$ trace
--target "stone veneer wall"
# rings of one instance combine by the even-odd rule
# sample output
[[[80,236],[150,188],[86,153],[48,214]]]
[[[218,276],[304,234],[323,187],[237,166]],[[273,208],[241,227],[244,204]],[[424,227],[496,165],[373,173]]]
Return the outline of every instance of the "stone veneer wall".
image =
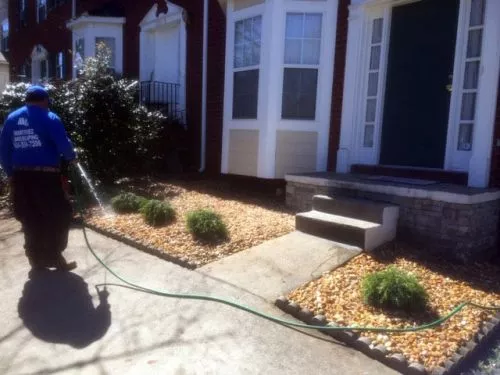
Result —
[[[312,210],[312,196],[317,195],[324,195],[366,199],[396,204],[400,206],[400,213],[398,227],[398,239],[411,242],[419,245],[426,246],[425,251],[437,253],[451,259],[463,262],[482,259],[490,256],[497,246],[500,203],[499,199],[480,203],[460,204],[428,199],[408,197],[344,188],[312,185],[287,181],[286,201],[288,206],[293,208],[300,212]]]

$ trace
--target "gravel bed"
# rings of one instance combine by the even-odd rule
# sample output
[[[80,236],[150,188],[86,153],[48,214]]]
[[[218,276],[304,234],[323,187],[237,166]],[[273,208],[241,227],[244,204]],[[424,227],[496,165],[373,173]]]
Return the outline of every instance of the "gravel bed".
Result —
[[[186,258],[191,262],[199,266],[212,262],[234,253],[260,244],[268,240],[287,234],[294,230],[294,215],[280,205],[265,206],[257,202],[248,202],[242,201],[237,197],[232,199],[227,196],[222,197],[173,185],[165,185],[164,189],[168,191],[169,201],[176,211],[177,217],[175,222],[165,227],[155,228],[145,224],[141,214],[136,214],[109,216],[101,216],[98,210],[91,212],[86,219],[89,223],[106,230],[115,230],[134,239],[148,244],[178,258]],[[185,215],[190,211],[202,208],[212,209],[221,215],[229,230],[229,240],[221,243],[213,244],[202,243],[194,240],[186,228]]]
[[[324,315],[328,321],[333,321],[342,326],[408,327],[427,323],[447,314],[460,303],[468,300],[484,305],[493,305],[500,306],[500,267],[488,264],[453,265],[445,262],[420,260],[414,249],[406,245],[398,245],[393,248],[387,248],[373,254],[362,254],[350,261],[344,266],[325,274],[321,277],[291,292],[287,298],[317,315]],[[381,344],[385,346],[390,354],[401,354],[411,363],[421,363],[430,371],[444,364],[460,347],[471,340],[479,331],[484,321],[493,317],[493,313],[471,307],[467,307],[438,328],[413,333],[391,334],[364,333],[360,335],[370,338],[374,347]],[[411,315],[399,312],[389,312],[367,306],[363,303],[360,291],[360,283],[364,276],[387,267],[390,263],[416,275],[429,294],[429,308],[425,313]]]

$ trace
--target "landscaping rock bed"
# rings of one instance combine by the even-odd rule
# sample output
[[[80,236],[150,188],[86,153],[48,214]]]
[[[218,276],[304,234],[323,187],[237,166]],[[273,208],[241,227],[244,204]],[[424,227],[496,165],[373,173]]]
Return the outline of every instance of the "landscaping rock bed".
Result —
[[[395,247],[382,249],[372,254],[363,254],[353,259],[343,266],[291,292],[288,296],[278,299],[276,303],[279,307],[298,318],[311,324],[324,325],[329,323],[341,326],[362,326],[399,328],[415,326],[430,322],[449,313],[462,302],[469,301],[488,306],[500,306],[500,267],[489,264],[456,265],[436,260],[423,260],[417,256],[418,250],[408,246],[396,245]],[[485,343],[499,327],[499,315],[494,311],[486,311],[471,307],[467,307],[442,325],[434,329],[408,333],[340,332],[332,333],[333,337],[346,342],[369,355],[404,373],[438,374],[455,373],[464,362],[464,358],[468,359],[484,348]],[[392,265],[416,275],[429,294],[429,308],[424,312],[418,314],[381,310],[364,304],[361,297],[360,288],[361,281],[366,275]]]
[[[260,244],[266,241],[286,234],[294,230],[294,215],[281,205],[267,206],[225,196],[220,196],[179,186],[164,185],[165,190],[169,192],[167,199],[176,212],[176,218],[174,222],[160,227],[153,227],[146,224],[140,213],[109,216],[102,215],[98,209],[90,211],[86,218],[88,225],[116,238],[122,238],[134,245],[155,253],[164,252],[169,259],[178,259],[190,268],[195,268],[237,252]],[[229,237],[226,241],[220,241],[216,243],[208,243],[195,240],[188,231],[186,225],[186,214],[199,209],[210,209],[219,214],[227,226]]]

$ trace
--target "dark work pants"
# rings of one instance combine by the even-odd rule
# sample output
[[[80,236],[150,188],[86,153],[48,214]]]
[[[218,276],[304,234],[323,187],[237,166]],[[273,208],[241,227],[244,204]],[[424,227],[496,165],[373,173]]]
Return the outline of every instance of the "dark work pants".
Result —
[[[33,264],[50,264],[56,261],[67,246],[69,229],[72,215],[71,206],[63,191],[60,174],[52,172],[24,171],[15,171],[13,178],[13,198],[15,218],[22,223],[25,239],[25,246],[26,254]]]

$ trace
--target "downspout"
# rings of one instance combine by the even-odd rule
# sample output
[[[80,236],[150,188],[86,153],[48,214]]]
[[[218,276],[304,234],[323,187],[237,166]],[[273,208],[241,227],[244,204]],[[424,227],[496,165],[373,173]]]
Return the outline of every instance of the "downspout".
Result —
[[[72,19],[74,20],[76,17],[76,0],[72,0]]]
[[[203,17],[203,47],[202,70],[202,110],[201,127],[201,139],[200,162],[200,167],[199,172],[204,172],[206,165],[206,137],[207,115],[207,61],[208,57],[207,54],[208,32],[208,22],[209,0],[204,0]]]

